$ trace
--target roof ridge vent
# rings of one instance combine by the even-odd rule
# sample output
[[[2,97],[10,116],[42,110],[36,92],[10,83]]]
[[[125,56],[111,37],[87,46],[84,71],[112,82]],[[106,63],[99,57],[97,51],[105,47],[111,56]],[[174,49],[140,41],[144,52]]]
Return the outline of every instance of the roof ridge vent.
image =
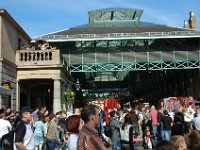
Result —
[[[106,8],[108,9],[103,9],[92,11],[89,12],[89,24],[98,23],[102,23],[102,22],[106,23],[113,22],[139,22],[140,19],[143,12],[143,10],[137,9],[119,8]]]

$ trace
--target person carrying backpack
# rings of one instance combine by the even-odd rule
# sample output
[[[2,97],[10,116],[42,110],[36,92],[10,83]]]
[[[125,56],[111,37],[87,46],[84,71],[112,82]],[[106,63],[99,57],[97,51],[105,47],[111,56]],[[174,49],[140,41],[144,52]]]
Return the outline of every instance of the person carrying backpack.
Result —
[[[2,137],[2,136],[6,134],[13,129],[12,128],[12,127],[9,121],[4,119],[5,114],[4,113],[4,109],[0,109],[0,145],[2,148],[2,141],[1,143]]]
[[[32,128],[31,123],[30,123],[32,119],[31,112],[33,111],[27,106],[23,106],[20,112],[21,116],[21,119],[16,128],[14,132],[14,150],[25,150],[23,149],[33,150],[35,149],[34,134]]]

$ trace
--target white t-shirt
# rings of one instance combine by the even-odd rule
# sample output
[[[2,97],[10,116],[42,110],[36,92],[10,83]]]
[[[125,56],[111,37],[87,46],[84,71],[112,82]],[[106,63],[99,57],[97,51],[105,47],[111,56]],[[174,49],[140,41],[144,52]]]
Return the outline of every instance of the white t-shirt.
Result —
[[[196,117],[192,120],[194,128],[198,131],[200,131],[200,116],[198,117]]]
[[[68,139],[67,144],[68,150],[77,150],[78,140],[78,134],[70,134],[69,138]]]
[[[12,127],[9,121],[4,119],[0,119],[0,138],[4,135],[8,133],[10,131],[8,130],[12,128]]]
[[[128,125],[124,127],[124,130],[121,129],[123,128],[120,128],[121,140],[123,141],[127,141],[128,143],[129,139],[129,130],[132,125]]]

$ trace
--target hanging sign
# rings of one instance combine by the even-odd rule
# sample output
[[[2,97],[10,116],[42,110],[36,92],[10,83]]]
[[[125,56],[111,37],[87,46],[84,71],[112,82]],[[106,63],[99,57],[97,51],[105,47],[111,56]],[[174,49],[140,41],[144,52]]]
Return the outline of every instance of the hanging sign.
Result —
[[[10,89],[10,82],[4,82],[3,84],[2,82],[2,87],[8,89]]]

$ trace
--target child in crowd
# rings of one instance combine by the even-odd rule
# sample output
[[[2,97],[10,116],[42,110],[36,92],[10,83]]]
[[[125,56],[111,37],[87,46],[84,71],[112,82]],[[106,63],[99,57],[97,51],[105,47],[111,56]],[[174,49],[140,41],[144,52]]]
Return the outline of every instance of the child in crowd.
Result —
[[[145,148],[150,149],[154,148],[153,147],[153,140],[154,136],[149,126],[147,126],[145,127],[144,136],[144,142]]]

